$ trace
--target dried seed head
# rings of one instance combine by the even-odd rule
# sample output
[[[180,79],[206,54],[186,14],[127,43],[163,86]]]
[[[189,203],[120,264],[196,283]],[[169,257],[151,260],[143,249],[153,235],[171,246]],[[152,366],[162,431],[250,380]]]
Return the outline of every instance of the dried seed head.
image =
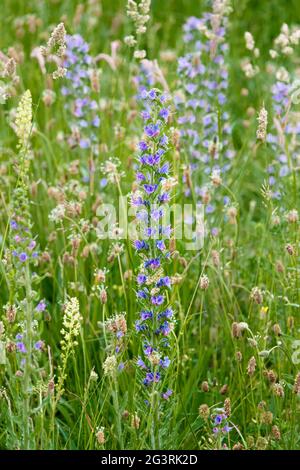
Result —
[[[288,212],[286,217],[288,222],[290,223],[294,223],[298,222],[299,218],[298,211],[295,209],[292,210]]]
[[[16,63],[14,59],[15,58],[10,58],[6,63],[4,67],[3,74],[4,76],[13,77],[15,76],[16,72]]]
[[[42,48],[42,52],[48,54],[54,51],[53,50],[53,49],[57,50],[56,54],[60,57],[63,57],[64,53],[65,53],[66,41],[65,42],[66,36],[66,32],[65,27],[63,22],[60,22],[55,28],[51,34],[51,35],[47,43],[47,47],[46,49]]]
[[[100,294],[100,300],[102,304],[106,304],[107,302],[107,293],[105,289],[103,289],[105,288],[101,289]]]
[[[225,399],[224,404],[224,410],[227,417],[230,417],[231,413],[231,401],[229,397]]]
[[[219,171],[213,171],[212,175],[211,176],[211,181],[213,185],[213,186],[217,187],[221,185],[222,183],[222,179],[220,175]]]
[[[99,269],[97,270],[96,270],[94,279],[97,284],[101,283],[105,283],[106,278],[106,274],[104,270]]]
[[[265,450],[267,448],[268,444],[268,442],[266,438],[262,437],[258,437],[258,438],[256,442],[256,449],[259,450]]]
[[[54,103],[56,96],[55,92],[53,90],[49,89],[45,89],[43,92],[42,96],[42,100],[45,105],[45,106],[49,107]]]
[[[209,279],[206,275],[202,275],[200,278],[200,289],[203,290],[207,290],[209,286]]]
[[[213,263],[215,267],[218,267],[220,264],[220,256],[218,251],[214,250],[212,250],[211,254]]]
[[[8,353],[12,353],[16,350],[16,346],[14,342],[8,341],[10,342],[6,343],[6,350]]]
[[[170,239],[169,249],[171,253],[174,253],[176,249],[176,240],[174,237]]]
[[[250,299],[254,301],[257,304],[262,304],[263,302],[263,295],[261,289],[257,287],[253,287],[250,294]]]
[[[249,361],[248,364],[247,368],[247,372],[250,377],[253,376],[256,368],[256,360],[254,356],[252,356]]]
[[[229,385],[225,384],[221,387],[220,392],[221,395],[226,395],[228,392],[228,386]]]
[[[136,412],[133,416],[132,414],[131,425],[131,427],[135,429],[139,429],[140,425],[140,421],[141,421],[138,415],[137,414]]]
[[[244,450],[244,446],[239,442],[235,444],[234,445],[232,448],[232,450],[237,451],[239,451]]]
[[[126,270],[124,273],[124,279],[127,281],[132,281],[133,277],[133,271],[131,270]]]
[[[236,354],[236,360],[239,362],[241,362],[243,358],[242,353],[239,351],[237,351]]]
[[[275,383],[277,378],[277,374],[272,370],[266,370],[268,371],[264,371],[264,374],[267,378],[270,383]]]
[[[273,215],[272,220],[271,218],[271,222],[273,226],[277,226],[280,225],[281,221],[280,217],[277,215]]]
[[[291,330],[294,328],[295,320],[293,316],[289,316],[287,319],[287,327],[290,331]]]
[[[284,266],[283,264],[279,259],[277,262],[276,260],[275,268],[278,273],[283,273],[285,269],[284,270]]]
[[[294,245],[287,243],[289,244],[286,244],[285,248],[288,254],[292,256],[295,254],[295,250],[293,246]]]
[[[275,426],[272,426],[272,431],[271,429],[272,435],[273,436],[275,440],[279,440],[281,439],[281,435],[279,427],[277,425],[273,425]]]
[[[274,383],[272,386],[272,390],[275,395],[281,398],[285,397],[284,396],[284,391],[283,386],[279,383]]]
[[[272,412],[268,411],[264,411],[261,415],[261,417],[260,419],[262,424],[271,425],[273,421],[273,416]]]
[[[206,404],[201,404],[199,407],[199,414],[203,419],[207,420],[209,418],[210,414],[210,410],[208,405]]]
[[[8,305],[6,309],[6,316],[7,320],[9,323],[13,323],[15,321],[17,310],[15,306],[13,305]]]
[[[247,436],[246,439],[248,448],[253,448],[255,444],[255,442],[254,437],[250,435],[251,436]]]
[[[48,394],[51,395],[54,393],[55,385],[54,379],[53,378],[49,380],[48,385]]]
[[[228,208],[227,213],[227,214],[229,218],[229,222],[231,225],[235,225],[237,222],[236,220],[238,212],[236,207],[232,206]]]
[[[96,430],[96,436],[97,442],[101,445],[103,445],[106,441],[104,431],[104,427],[101,427]]]
[[[209,385],[207,381],[203,381],[201,385],[201,388],[203,392],[209,392]]]
[[[295,378],[294,386],[293,390],[295,394],[300,395],[300,372],[298,372]]]
[[[238,338],[241,337],[241,330],[239,324],[240,323],[234,322],[233,322],[231,327],[232,335],[234,338]]]
[[[281,336],[282,334],[281,328],[279,324],[274,324],[272,328],[273,332],[274,332],[275,336]]]

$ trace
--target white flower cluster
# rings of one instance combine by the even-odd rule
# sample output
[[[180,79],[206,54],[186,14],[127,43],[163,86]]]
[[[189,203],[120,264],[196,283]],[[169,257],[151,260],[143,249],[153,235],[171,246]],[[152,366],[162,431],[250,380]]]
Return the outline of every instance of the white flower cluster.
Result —
[[[258,118],[258,126],[256,135],[258,140],[260,140],[265,141],[266,139],[267,130],[268,118],[268,113],[264,106],[260,110]]]
[[[128,0],[127,5],[127,14],[129,18],[133,21],[135,29],[135,35],[126,36],[124,39],[125,44],[131,47],[135,47],[138,41],[136,37],[142,35],[146,33],[147,29],[146,25],[150,18],[149,14],[151,5],[151,0],[142,0],[139,4],[134,0]],[[133,53],[135,58],[141,60],[146,57],[146,50],[137,50]]]
[[[63,320],[63,328],[61,329],[61,333],[63,338],[61,342],[62,351],[70,350],[78,344],[76,339],[80,332],[82,317],[79,311],[79,303],[77,298],[73,297],[66,303]]]
[[[274,48],[269,51],[270,55],[273,59],[277,57],[281,54],[288,56],[294,53],[294,46],[298,45],[300,41],[300,28],[295,28],[291,30],[289,26],[284,23],[281,28],[280,33],[274,40]]]
[[[32,123],[32,99],[30,90],[27,90],[22,96],[19,103],[16,114],[15,123],[15,132],[19,139],[19,146],[22,148],[26,148],[31,131]]]

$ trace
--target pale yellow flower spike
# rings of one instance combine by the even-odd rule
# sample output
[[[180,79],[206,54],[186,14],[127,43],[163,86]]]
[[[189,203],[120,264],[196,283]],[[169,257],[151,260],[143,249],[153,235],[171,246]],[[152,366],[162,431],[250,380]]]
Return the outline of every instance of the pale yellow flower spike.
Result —
[[[16,114],[15,125],[15,132],[19,139],[19,146],[24,149],[27,146],[28,140],[30,136],[32,124],[32,98],[30,90],[27,90],[22,96],[19,103]]]

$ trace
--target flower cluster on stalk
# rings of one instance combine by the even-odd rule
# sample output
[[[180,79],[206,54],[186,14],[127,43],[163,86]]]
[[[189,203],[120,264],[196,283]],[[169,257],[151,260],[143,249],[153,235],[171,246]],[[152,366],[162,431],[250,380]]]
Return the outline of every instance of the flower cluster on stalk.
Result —
[[[287,24],[283,24],[279,34],[274,41],[273,47],[269,52],[271,60],[267,66],[267,70],[272,77],[270,86],[272,106],[270,110],[272,117],[268,126],[268,131],[265,138],[261,139],[260,131],[257,135],[258,140],[266,141],[269,156],[267,168],[267,176],[268,194],[272,200],[278,201],[283,199],[286,191],[289,178],[300,164],[298,137],[300,133],[300,128],[298,114],[292,108],[294,101],[298,102],[299,88],[299,81],[293,79],[296,71],[294,62],[295,51],[300,41],[300,28],[289,28]],[[259,49],[255,47],[255,42],[250,32],[245,33],[246,48],[253,53],[255,57],[259,57],[260,53]],[[255,72],[251,73],[250,66],[244,71],[248,79],[252,79],[260,70],[257,65]]]
[[[141,115],[144,122],[144,135],[138,146],[139,152],[136,176],[136,188],[131,197],[131,205],[136,209],[137,229],[138,236],[134,243],[134,247],[141,260],[139,270],[136,278],[137,286],[137,297],[140,308],[139,316],[135,324],[136,330],[141,337],[141,346],[142,352],[137,361],[138,368],[143,372],[143,384],[147,387],[157,387],[161,391],[163,399],[168,399],[173,392],[169,389],[164,389],[163,380],[167,369],[170,365],[169,353],[171,345],[170,337],[174,326],[174,312],[170,304],[171,278],[167,275],[166,268],[170,258],[170,253],[168,247],[172,231],[170,225],[165,218],[173,184],[170,174],[170,166],[167,156],[170,146],[170,136],[168,130],[170,111],[169,97],[156,88],[148,91],[144,89],[139,95],[142,105]]]
[[[233,427],[229,425],[228,420],[228,416],[221,410],[218,414],[213,417],[213,431],[214,435],[218,435],[219,433],[226,434],[230,432],[233,428]]]
[[[61,90],[66,99],[65,109],[68,113],[69,125],[71,129],[71,134],[68,140],[69,144],[72,148],[78,146],[83,149],[92,149],[93,153],[97,153],[98,137],[98,129],[100,125],[99,110],[99,106],[97,102],[93,97],[93,93],[98,92],[98,81],[97,72],[93,67],[93,63],[92,58],[89,53],[89,46],[79,34],[66,36],[66,46],[64,64],[66,71],[66,76],[65,84]]]
[[[17,361],[20,376],[22,374],[27,361],[28,363],[35,359],[33,353],[43,349],[45,343],[40,339],[39,322],[39,316],[46,308],[46,303],[38,298],[38,292],[33,289],[33,285],[38,285],[39,277],[34,271],[39,255],[35,238],[32,234],[32,226],[28,192],[29,183],[30,141],[32,125],[32,99],[31,94],[28,89],[21,97],[16,113],[14,129],[18,138],[18,147],[19,155],[17,168],[18,180],[13,192],[12,203],[9,225],[9,246],[5,253],[4,262],[11,295],[8,303],[5,307],[6,315],[7,351],[12,352],[18,352]],[[30,323],[28,320],[30,315]]]
[[[183,176],[186,187],[185,192],[188,198],[193,191],[197,200],[201,200],[205,205],[206,215],[214,214],[219,199],[216,195],[212,196],[215,187],[221,184],[223,176],[231,167],[231,161],[235,155],[231,142],[231,133],[230,116],[227,109],[228,75],[226,60],[228,45],[226,41],[226,33],[230,8],[227,1],[214,0],[211,12],[204,13],[201,18],[192,17],[188,19],[183,28],[184,32],[183,38],[185,45],[185,55],[178,59],[179,88],[175,97],[181,134],[181,144],[187,156],[188,160]],[[230,204],[227,196],[219,202],[225,205]]]
[[[121,314],[117,314],[113,317],[109,318],[105,323],[105,329],[111,334],[112,339],[109,343],[109,345],[113,350],[111,355],[107,357],[104,363],[104,371],[106,375],[113,374],[117,371],[115,370],[122,371],[124,368],[124,362],[120,358],[121,355],[125,348],[125,336],[127,332],[127,324],[125,315],[122,312]],[[114,367],[111,365],[114,364]]]
[[[272,199],[279,200],[283,198],[285,191],[285,186],[283,178],[289,177],[300,163],[298,137],[300,133],[300,127],[298,115],[292,108],[293,104],[293,91],[297,92],[298,81],[294,91],[293,87],[293,80],[294,66],[293,62],[294,48],[299,45],[300,39],[300,29],[290,30],[287,25],[283,25],[279,36],[274,41],[274,48],[270,52],[273,63],[271,64],[272,76],[275,76],[275,80],[271,88],[273,115],[273,122],[266,139],[274,157],[272,162],[267,166],[268,179],[268,183],[271,189]],[[288,65],[286,69],[283,65],[283,63]],[[286,55],[289,60],[287,64]]]

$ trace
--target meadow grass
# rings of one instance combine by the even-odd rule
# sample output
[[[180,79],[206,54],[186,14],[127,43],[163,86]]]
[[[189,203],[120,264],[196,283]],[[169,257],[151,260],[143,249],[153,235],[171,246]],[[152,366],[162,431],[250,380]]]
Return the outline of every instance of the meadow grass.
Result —
[[[158,385],[143,386],[143,371],[135,365],[145,341],[134,328],[141,309],[136,278],[143,260],[129,239],[122,240],[100,239],[98,226],[105,203],[125,210],[119,198],[140,187],[136,180],[137,144],[143,137],[140,101],[137,98],[136,76],[145,79],[132,50],[123,43],[124,37],[134,33],[133,22],[126,15],[126,1],[1,0],[2,31],[1,29],[0,50],[6,57],[13,57],[17,64],[17,80],[12,86],[10,96],[0,105],[0,190],[1,190],[0,449],[299,449],[299,156],[297,146],[298,132],[286,133],[286,122],[277,125],[272,89],[276,81],[276,67],[286,67],[291,84],[298,77],[298,51],[296,44],[294,54],[281,57],[272,69],[269,51],[284,22],[291,26],[300,23],[300,2],[232,0],[226,40],[229,46],[225,62],[229,72],[226,109],[230,117],[229,147],[236,154],[218,186],[220,195],[229,199],[229,209],[218,202],[212,219],[209,218],[203,247],[189,251],[181,240],[171,249],[171,261],[165,260],[164,273],[173,280],[167,295],[168,305],[173,306],[175,320],[170,334],[170,366]],[[53,80],[51,75],[57,65],[46,63],[46,74],[32,55],[34,48],[46,45],[54,27],[63,22],[68,35],[80,34],[89,45],[90,57],[99,57],[94,68],[98,74],[95,87],[85,91],[97,104],[96,113],[102,121],[96,131],[88,127],[88,136],[94,131],[98,153],[69,142],[72,108],[65,107],[68,100],[61,87],[68,87],[68,77]],[[183,84],[178,73],[178,59],[186,53],[182,26],[190,16],[200,17],[211,9],[211,2],[189,0],[152,1],[147,32],[141,36],[141,48],[147,51],[147,60],[157,59],[172,98]],[[186,183],[192,149],[175,132],[180,129],[180,109],[170,103],[171,116],[166,124],[172,142],[165,158],[171,163],[169,175],[177,180],[177,187],[171,188],[172,201],[182,205],[191,201],[194,188],[203,183],[204,165],[191,172],[191,187]],[[288,174],[279,180],[282,197],[273,199],[267,168],[283,152],[287,160]],[[251,31],[260,54],[256,62],[260,71],[251,78],[245,76],[240,63],[250,54],[245,47],[244,32]],[[284,137],[280,148],[256,139],[257,116],[263,105],[268,110],[268,131]],[[24,240],[35,240],[37,255],[29,259],[28,249],[15,253],[17,234]],[[283,118],[298,122],[299,104],[289,101]],[[32,93],[32,119],[28,117],[29,104],[22,107],[20,100],[26,90]],[[27,128],[17,123],[16,113],[25,117]],[[204,140],[202,124],[196,120],[200,141]],[[169,387],[173,394],[165,401],[160,396]],[[115,58],[112,53],[112,41],[119,41]],[[113,156],[119,160],[119,167],[108,165]],[[211,235],[211,219],[219,234]],[[62,205],[63,216],[52,211]],[[199,79],[199,88],[204,90],[206,85]],[[156,372],[155,356],[150,359]],[[152,341],[156,344],[155,332],[152,332]],[[230,431],[220,429],[226,423]],[[17,221],[16,233],[11,223]],[[19,257],[26,251],[26,261]],[[152,86],[162,88],[161,82]],[[224,137],[219,129],[220,142]]]

